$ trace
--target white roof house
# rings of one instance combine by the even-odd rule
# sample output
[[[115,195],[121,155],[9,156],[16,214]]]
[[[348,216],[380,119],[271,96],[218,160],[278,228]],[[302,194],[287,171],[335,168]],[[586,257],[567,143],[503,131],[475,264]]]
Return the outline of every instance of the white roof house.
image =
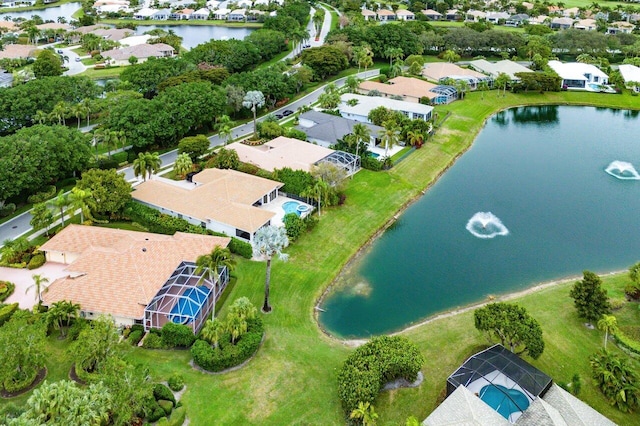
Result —
[[[608,75],[592,64],[578,63],[580,62],[565,63],[555,60],[553,60],[548,62],[549,67],[553,69],[562,79],[562,86],[569,88],[578,88],[587,89],[589,84],[608,84]]]
[[[233,10],[228,14],[227,19],[231,21],[244,21],[246,18],[246,10],[244,9],[236,9],[234,10]]]
[[[209,18],[210,10],[206,8],[201,8],[192,14],[190,19],[199,20],[206,20]]]
[[[640,83],[640,67],[635,66],[630,64],[621,64],[618,69],[626,85],[630,87],[630,83]],[[634,90],[638,91],[639,88],[634,86]]]
[[[515,62],[508,60],[504,60],[493,63],[483,59],[478,60],[469,61],[469,65],[473,68],[481,72],[496,78],[502,73],[506,74],[513,80],[519,80],[515,75],[516,73],[523,72],[531,72],[531,70]]]
[[[150,19],[157,11],[156,9],[150,8],[143,8],[138,11],[134,13],[133,18],[137,20],[139,20]]]
[[[400,20],[406,20],[404,21],[411,20],[415,20],[415,14],[412,12],[408,10],[404,9],[398,9],[396,12],[397,19]]]
[[[375,96],[368,96],[353,94],[343,94],[341,97],[341,103],[338,108],[342,117],[366,123],[371,123],[368,117],[370,111],[378,107],[382,106],[394,111],[399,111],[411,119],[420,119],[426,121],[430,120],[432,116],[433,106],[425,105],[419,103],[402,101]],[[356,104],[352,106],[347,103],[351,100],[357,100]]]
[[[219,8],[221,2],[216,0],[210,0],[206,2],[206,6],[211,10],[214,10]]]
[[[143,35],[139,35],[127,37],[120,40],[119,43],[123,46],[135,46],[143,44],[147,44],[152,37],[151,35],[145,34]]]
[[[591,31],[595,31],[597,28],[597,24],[595,19],[588,18],[586,19],[582,19],[578,21],[574,24],[574,28],[580,30]]]
[[[214,13],[214,19],[221,20],[226,20],[228,16],[231,11],[230,9],[223,8],[216,10]]]
[[[506,21],[509,17],[510,19],[510,14],[505,12],[498,12],[492,11],[494,12],[487,12],[486,15],[486,20],[489,22],[493,23],[497,23],[501,20],[505,20]]]

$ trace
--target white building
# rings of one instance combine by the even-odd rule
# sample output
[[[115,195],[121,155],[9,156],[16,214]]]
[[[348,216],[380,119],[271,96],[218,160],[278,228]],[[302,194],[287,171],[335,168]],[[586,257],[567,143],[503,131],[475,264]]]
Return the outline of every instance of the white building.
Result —
[[[342,117],[366,123],[371,123],[368,117],[370,111],[381,106],[394,111],[398,111],[411,119],[420,119],[426,121],[431,120],[434,107],[418,103],[402,101],[375,96],[368,96],[353,94],[343,94],[341,97],[341,103],[338,108]],[[358,102],[354,105],[350,105],[354,100]]]
[[[568,63],[562,63],[556,60],[553,60],[548,62],[549,67],[553,69],[562,79],[562,86],[571,89],[590,89],[591,85],[603,85],[608,83],[608,75],[592,64],[588,64],[576,62]]]
[[[632,83],[636,83],[640,84],[640,68],[636,66],[629,64],[623,64],[619,66],[619,71],[627,87],[632,88],[637,92],[640,91],[640,87]]]

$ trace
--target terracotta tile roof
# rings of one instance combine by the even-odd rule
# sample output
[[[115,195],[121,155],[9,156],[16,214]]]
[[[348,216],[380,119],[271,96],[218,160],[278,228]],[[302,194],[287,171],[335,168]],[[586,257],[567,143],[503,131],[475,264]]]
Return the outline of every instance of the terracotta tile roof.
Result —
[[[135,319],[143,318],[145,308],[182,261],[195,262],[198,256],[208,253],[216,246],[227,247],[231,238],[179,233],[172,236],[79,225],[70,225],[40,248],[44,251],[55,251],[80,254],[78,258],[65,269],[69,276],[54,281],[43,296],[44,302],[48,305],[61,300],[68,300],[81,305],[83,311]]]
[[[0,59],[7,58],[13,59],[22,58],[37,57],[38,50],[35,46],[29,45],[7,44],[9,45],[5,45],[3,50],[0,50]]]
[[[131,197],[137,200],[197,219],[203,222],[210,220],[228,225],[252,233],[256,231],[271,219],[276,214],[252,206],[255,202],[259,201],[263,196],[283,186],[282,183],[239,172],[234,170],[224,170],[212,168],[203,170],[193,177],[194,187],[189,189],[157,180],[150,180],[135,187]]]
[[[377,90],[383,94],[392,95],[418,99],[425,97],[432,98],[440,95],[430,91],[438,85],[414,78],[400,76],[389,80],[389,84],[370,81],[365,81],[360,84],[359,88],[366,92],[373,90]]]
[[[145,43],[137,45],[110,50],[102,53],[102,56],[106,58],[110,58],[114,60],[126,60],[133,56],[139,59],[145,59],[151,57],[164,57],[173,55],[174,51],[173,47],[163,43],[150,44]]]
[[[476,71],[467,68],[463,68],[455,64],[447,62],[434,62],[425,64],[422,74],[423,76],[432,80],[438,81],[442,78],[457,76],[469,76],[479,78],[485,78],[485,75]]]

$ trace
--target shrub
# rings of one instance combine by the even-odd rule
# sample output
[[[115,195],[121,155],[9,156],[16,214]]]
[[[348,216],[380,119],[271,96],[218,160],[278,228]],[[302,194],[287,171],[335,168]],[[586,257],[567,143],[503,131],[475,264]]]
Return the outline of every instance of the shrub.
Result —
[[[413,382],[425,361],[415,344],[400,336],[382,336],[372,338],[369,342],[358,348],[347,358],[338,375],[338,393],[344,409],[347,414],[351,413],[357,407],[359,402],[367,403],[373,403],[381,388],[386,383],[401,377]]]
[[[133,346],[137,346],[142,338],[144,333],[143,331],[139,330],[134,330],[129,333],[128,339],[129,343]]]
[[[150,349],[161,349],[165,348],[164,343],[163,345],[162,339],[158,334],[154,333],[149,333],[146,337],[143,342],[143,348]]]
[[[314,183],[314,179],[309,172],[298,170],[293,170],[289,168],[287,168],[273,170],[273,179],[285,184],[280,191],[292,194],[299,195]]]
[[[158,403],[154,400],[145,408],[146,416],[146,420],[151,423],[157,421],[162,418],[165,418],[166,413]]]
[[[28,203],[32,204],[36,204],[41,203],[47,201],[53,197],[54,197],[57,192],[57,189],[55,185],[49,185],[45,190],[32,195],[27,198]]]
[[[171,416],[169,423],[170,426],[182,426],[185,421],[186,417],[186,409],[183,407],[179,407],[174,410],[174,411]]]
[[[70,340],[71,341],[75,341],[78,337],[83,328],[88,325],[88,321],[84,319],[80,318],[76,319],[75,319],[71,326],[70,326],[68,330],[67,335]]]
[[[232,169],[237,170],[240,164],[239,158],[237,153],[234,149],[229,150],[222,148],[217,151],[215,156],[210,163],[215,167],[221,169]]]
[[[284,223],[287,235],[291,241],[295,241],[301,235],[305,232],[306,228],[306,223],[295,213],[289,213],[284,216]]]
[[[18,302],[6,305],[0,307],[0,326],[1,326],[7,321],[8,321],[18,308]]]
[[[170,426],[170,423],[166,416],[165,418],[164,416],[157,421],[156,426]]]
[[[15,288],[15,284],[12,283],[7,281],[0,281],[0,302],[2,302],[6,300],[14,292]]]
[[[374,171],[380,171],[382,168],[382,163],[375,158],[374,158],[370,156],[365,156],[361,158],[361,166],[365,169],[371,170]]]
[[[243,173],[254,175],[256,175],[260,169],[256,166],[252,164],[248,163],[241,162],[238,167],[237,170]]]
[[[630,283],[625,286],[624,291],[627,297],[632,300],[636,300],[640,299],[640,287],[639,287],[634,283]]]
[[[290,138],[293,138],[305,141],[307,140],[307,134],[303,131],[293,128],[289,128],[287,131],[286,136]]]
[[[153,386],[153,394],[156,401],[165,400],[171,402],[172,406],[175,405],[175,398],[171,390],[166,386],[162,384],[158,383]]]
[[[187,348],[191,346],[195,340],[195,336],[192,330],[188,325],[178,324],[171,322],[167,322],[162,328],[162,341],[165,347],[173,348],[174,347],[182,347]]]
[[[6,204],[0,208],[0,217],[3,217],[8,216],[14,213],[16,209],[16,205],[13,203],[8,203]]]
[[[167,416],[170,415],[174,405],[171,401],[162,399],[158,401],[157,401],[159,405],[163,410]]]
[[[5,391],[11,393],[17,392],[27,388],[34,382],[36,378],[38,373],[38,369],[33,369],[32,371],[23,372],[22,377],[18,380],[10,379],[4,380],[3,384]]]
[[[36,269],[42,266],[46,261],[45,255],[42,253],[38,253],[31,258],[27,265],[27,269],[32,270],[32,269]]]
[[[144,329],[143,325],[139,324],[135,324],[130,327],[131,332],[138,330],[140,331],[144,331]]]
[[[168,386],[172,391],[177,392],[181,391],[184,387],[184,380],[182,376],[177,374],[173,374],[168,380]]]
[[[259,137],[263,139],[271,140],[284,134],[284,129],[276,122],[270,122],[266,121],[264,122],[258,123],[257,128]]]
[[[640,354],[640,342],[628,336],[622,331],[618,330],[614,335],[617,344],[621,347],[636,354]]]
[[[253,249],[251,244],[245,241],[232,237],[228,247],[231,252],[239,255],[247,259],[252,259],[252,254]]]
[[[191,348],[191,353],[196,364],[202,368],[209,371],[221,371],[241,364],[251,357],[258,349],[262,340],[263,332],[263,324],[259,317],[247,321],[247,332],[238,339],[235,345],[231,343],[231,336],[227,332],[220,337],[218,348],[214,348],[207,342],[203,340],[197,340]]]

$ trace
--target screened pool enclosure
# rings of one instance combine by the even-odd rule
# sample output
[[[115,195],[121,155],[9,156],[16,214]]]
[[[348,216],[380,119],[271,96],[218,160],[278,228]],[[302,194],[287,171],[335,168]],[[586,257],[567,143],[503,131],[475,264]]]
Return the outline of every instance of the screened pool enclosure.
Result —
[[[221,267],[218,271],[218,279],[211,280],[207,269],[196,275],[196,264],[191,262],[182,262],[145,309],[145,318],[144,325],[146,332],[153,328],[159,329],[169,322],[187,325],[197,334],[200,330],[229,281],[227,267]]]

